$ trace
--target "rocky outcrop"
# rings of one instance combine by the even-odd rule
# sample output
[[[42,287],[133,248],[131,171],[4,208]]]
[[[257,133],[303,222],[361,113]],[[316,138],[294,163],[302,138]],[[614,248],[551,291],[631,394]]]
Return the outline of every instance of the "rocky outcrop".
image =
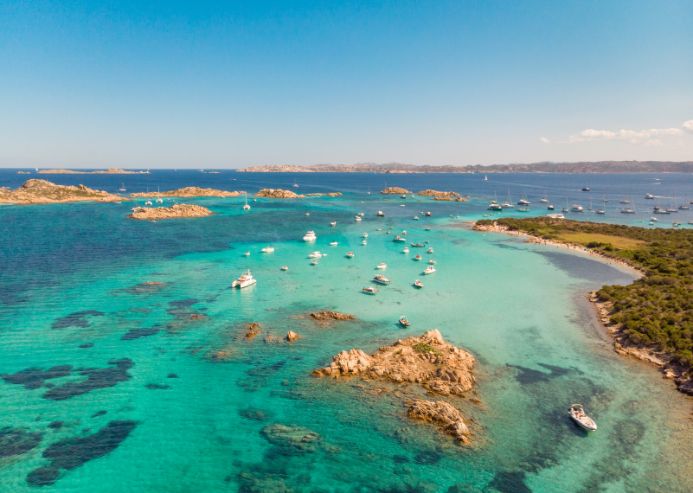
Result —
[[[355,375],[371,379],[382,379],[397,383],[415,383],[432,392],[443,395],[462,395],[473,388],[474,382],[472,370],[476,360],[471,354],[444,341],[438,330],[431,330],[418,337],[412,337],[397,341],[394,345],[382,347],[371,356],[359,349],[344,351],[335,356],[329,366],[314,372],[316,375],[336,377]]]
[[[256,322],[251,322],[246,325],[245,339],[247,340],[251,340],[261,333],[261,324],[260,324]]]
[[[457,192],[449,191],[441,191],[430,189],[425,189],[416,193],[420,196],[431,197],[435,200],[440,201],[455,201],[462,202],[468,200]]]
[[[309,314],[311,318],[317,321],[346,321],[355,320],[355,317],[353,315],[329,310],[324,310],[322,311],[312,312]]]
[[[297,333],[293,331],[289,330],[286,335],[285,338],[287,342],[293,342],[297,341],[300,337],[301,336]]]
[[[412,419],[432,423],[444,432],[465,444],[469,444],[469,439],[470,431],[466,424],[462,415],[459,410],[449,403],[444,401],[416,400],[409,405],[407,412],[408,417]]]
[[[306,196],[300,195],[290,190],[278,189],[266,188],[258,191],[254,196],[261,198],[272,198],[285,199],[302,198]]]
[[[137,207],[132,209],[132,213],[128,217],[138,220],[156,220],[165,219],[188,218],[203,217],[211,215],[212,211],[202,206],[190,204],[176,204],[170,207]]]
[[[431,401],[418,398],[422,390],[443,396],[460,397],[473,389],[475,381],[472,371],[475,361],[474,357],[466,351],[446,342],[438,330],[431,330],[420,336],[409,337],[398,341],[392,345],[382,347],[370,355],[360,349],[350,349],[334,356],[329,366],[313,371],[314,376],[335,378],[356,377],[366,380],[382,380],[396,385],[397,389],[396,396],[410,400],[406,414],[412,419],[431,422],[444,432],[465,444],[469,443],[470,433],[461,413],[453,404],[441,400]]]
[[[319,434],[309,429],[298,426],[291,426],[278,423],[265,426],[261,431],[262,436],[270,443],[290,453],[307,453],[316,451],[321,439]]]
[[[400,187],[386,187],[379,193],[386,195],[396,195],[409,194],[412,193],[408,190],[404,188]]]
[[[313,193],[305,194],[305,197],[341,197],[343,193],[339,192],[328,192],[326,193]]]
[[[100,190],[92,189],[83,185],[58,185],[43,179],[30,179],[17,189],[13,189],[2,187],[0,189],[0,203],[7,203],[24,205],[75,202],[87,201],[106,202],[114,202],[124,200],[121,196],[113,194]]]
[[[201,197],[216,197],[220,198],[233,197],[237,197],[243,194],[245,192],[223,190],[208,188],[204,188],[193,186],[168,191],[160,192],[150,192],[134,193],[130,194],[130,197],[135,198],[156,198],[161,197],[172,198],[176,197],[180,198]]]

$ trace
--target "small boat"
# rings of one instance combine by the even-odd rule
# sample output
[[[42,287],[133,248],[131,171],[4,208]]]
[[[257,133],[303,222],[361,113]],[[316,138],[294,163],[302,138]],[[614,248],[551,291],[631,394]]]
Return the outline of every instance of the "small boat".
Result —
[[[584,187],[582,187],[581,191],[586,192],[590,192],[591,190],[591,188],[586,186]]]
[[[407,230],[402,230],[400,234],[402,236],[406,236],[407,234]]]
[[[660,207],[654,207],[653,212],[655,214],[661,214],[663,215],[670,214],[670,213],[667,209]]]
[[[619,211],[623,214],[634,214],[636,213],[634,209],[630,208],[624,208]]]
[[[627,199],[622,199],[624,200],[620,200],[619,203],[622,204],[626,205],[631,203],[631,200]]]
[[[127,190],[124,185],[124,183],[121,183],[121,185],[119,189],[117,190],[120,192],[126,192]]]
[[[417,254],[413,259],[415,261],[420,261],[422,260],[422,256]]]
[[[147,206],[152,206],[153,204],[151,200],[146,200],[148,201],[145,201],[144,205]]]
[[[429,259],[428,262],[429,265],[436,265],[436,261],[433,259]]]
[[[329,246],[334,247],[338,246],[338,242],[337,241],[333,241],[329,243]]]
[[[549,204],[547,207],[547,211],[548,210],[552,211],[555,210],[555,206],[553,204]]]
[[[396,235],[393,240],[393,242],[406,242],[406,239],[399,235]]]
[[[425,214],[426,217],[431,217],[432,215],[433,214],[429,211],[426,211]]]
[[[356,222],[361,222],[362,220],[361,216],[357,215],[354,218]]]
[[[669,207],[665,209],[668,213],[677,213],[678,211],[678,209],[674,207]]]
[[[654,194],[648,193],[643,197],[646,199],[650,200],[654,200],[655,198]]]
[[[508,201],[501,203],[501,208],[504,209],[513,208],[514,206],[513,204]]]
[[[365,216],[365,212],[359,212],[358,215],[363,218]]]
[[[413,220],[417,220],[418,221],[420,219],[419,216],[415,216],[414,215]]]
[[[323,254],[319,251],[315,251],[308,254],[308,258],[317,259],[321,258],[324,254]]]
[[[492,202],[488,205],[487,209],[493,211],[502,211],[503,207],[499,204],[496,202]]]
[[[375,275],[372,281],[375,283],[382,285],[387,285],[391,283],[390,279],[383,275]]]
[[[243,274],[237,279],[233,281],[231,287],[234,288],[244,288],[256,284],[256,280],[251,273],[249,269],[245,274]]]
[[[603,209],[598,209],[594,212],[598,215],[605,215],[606,213],[607,212]]]
[[[387,264],[384,262],[379,262],[381,263],[377,264],[376,269],[381,270],[386,270],[387,268]]]
[[[400,198],[405,199],[407,198],[406,194],[402,194],[400,197]]]
[[[483,181],[488,181],[488,179],[487,175],[484,175],[484,177]]]
[[[164,201],[162,197],[158,197],[157,199],[156,197],[156,203],[159,204],[163,204]]]
[[[354,252],[352,251],[350,251],[345,254],[345,257],[350,259],[354,257]]]
[[[384,217],[385,215],[383,211],[382,210],[378,210],[377,212],[377,216],[380,217]]]
[[[369,233],[365,232],[361,235],[361,238],[366,239],[370,236],[367,234]]]
[[[317,238],[317,236],[314,231],[310,230],[303,236],[303,241],[308,242],[315,242]]]
[[[316,259],[311,260],[310,265],[313,266],[317,266],[319,263],[319,259],[316,258]]]
[[[686,204],[684,203],[678,206],[679,211],[680,210],[690,210],[690,208],[689,204]]]
[[[306,216],[310,216],[310,212],[306,212],[305,215]]]
[[[650,218],[650,222],[655,223],[653,222],[658,222],[658,218],[653,216],[651,217]]]
[[[400,326],[405,328],[410,326],[411,324],[403,314],[399,319],[399,321],[398,321]]]
[[[540,203],[548,203],[549,201],[547,197],[545,196],[540,199],[539,200]]]
[[[283,266],[281,266],[280,269],[282,271],[288,271],[289,269],[289,267],[285,265]]]
[[[595,421],[585,413],[583,406],[580,404],[572,404],[569,409],[569,414],[571,418],[576,424],[582,428],[587,431],[597,431],[597,425]]]
[[[418,279],[413,282],[413,287],[417,289],[421,289],[424,287],[423,283],[419,280]]]
[[[331,227],[336,227],[337,223],[336,221],[331,221],[330,224]]]
[[[423,243],[413,242],[409,244],[411,245],[409,246],[416,248],[423,248],[425,245]]]
[[[368,244],[366,239],[364,239],[361,241],[361,245],[363,246],[366,246]]]
[[[408,247],[404,247],[402,251],[403,254],[408,254],[410,251]]]
[[[247,193],[246,191],[245,196],[245,203],[243,206],[243,210],[246,211],[250,210],[251,208],[252,207],[248,204]]]
[[[273,248],[275,247],[267,246],[261,249],[262,254],[263,253],[274,253],[275,249]]]
[[[362,293],[369,295],[374,295],[378,293],[378,291],[376,288],[372,287],[368,286],[370,287],[366,287],[362,288]]]
[[[531,204],[532,203],[525,198],[520,198],[522,199],[518,200],[517,205],[522,206],[527,206]]]
[[[428,255],[429,254],[433,254],[434,253],[434,249],[431,247],[430,246],[427,250]]]
[[[579,204],[573,204],[571,207],[570,211],[573,212],[581,213],[584,212],[584,207]]]
[[[299,188],[299,184],[296,182],[294,182],[293,187],[295,188]]]
[[[565,218],[564,214],[560,213],[553,213],[551,214],[547,214],[546,218],[547,217],[553,219],[565,219]]]
[[[243,254],[245,257],[249,257],[251,254],[251,252],[249,251],[247,251]]]
[[[426,267],[423,272],[424,275],[429,275],[435,273],[436,271],[435,267],[431,266],[427,267]]]

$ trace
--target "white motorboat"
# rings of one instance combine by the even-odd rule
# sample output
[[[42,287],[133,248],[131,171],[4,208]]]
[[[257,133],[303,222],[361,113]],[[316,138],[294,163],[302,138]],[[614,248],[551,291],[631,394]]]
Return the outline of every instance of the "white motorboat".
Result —
[[[582,405],[580,404],[573,404],[569,409],[569,414],[571,418],[576,424],[582,428],[587,431],[597,431],[597,425],[595,421],[590,417],[586,413]]]
[[[393,242],[406,242],[406,239],[399,235],[396,235],[393,240]]]
[[[361,222],[362,220],[361,216],[357,215],[354,218],[356,222]]]
[[[575,212],[580,213],[584,212],[584,208],[582,205],[578,204],[573,204],[570,209],[571,212]]]
[[[417,220],[418,221],[420,219],[419,216],[415,216],[414,215],[413,220]]]
[[[500,211],[503,209],[502,205],[498,204],[498,203],[494,201],[490,203],[489,204],[487,208],[487,209],[493,211]]]
[[[339,243],[337,241],[333,241],[328,244],[332,247],[334,247],[338,246]]]
[[[527,206],[531,204],[532,203],[525,198],[521,198],[517,203],[517,205],[523,206]]]
[[[350,251],[345,254],[345,257],[350,259],[354,257],[354,252],[352,251]]]
[[[424,275],[429,275],[435,273],[436,271],[435,267],[431,266],[425,268],[423,272]]]
[[[384,262],[380,262],[382,263],[377,264],[376,269],[381,270],[386,270],[387,268],[387,264]]]
[[[436,265],[436,261],[433,259],[429,259],[428,262],[429,265]]]
[[[387,285],[391,283],[390,279],[383,275],[378,274],[380,275],[376,275],[373,279],[373,282],[382,285]]]
[[[152,206],[153,204],[151,200],[146,200],[148,201],[145,201],[144,205],[147,206]]]
[[[415,261],[420,261],[422,260],[422,256],[417,254],[413,259]]]
[[[370,236],[367,234],[369,233],[365,232],[361,235],[361,238],[366,239]]]
[[[407,316],[402,315],[399,319],[399,325],[404,328],[409,327],[411,324],[406,317]]]
[[[243,255],[246,257],[249,257],[251,255],[250,251],[246,251]]]
[[[408,254],[410,251],[408,247],[405,247],[402,251],[403,254]]]
[[[310,230],[303,236],[303,241],[308,242],[315,242],[317,238],[317,236],[314,231]]]
[[[336,221],[331,221],[330,224],[331,227],[336,227],[337,223]]]
[[[367,287],[362,288],[362,293],[370,295],[374,295],[378,293],[378,290],[374,287],[369,286]]]
[[[275,247],[267,246],[261,249],[262,254],[263,253],[274,253],[275,249],[273,248]]]
[[[432,215],[431,211],[426,211],[425,214],[426,218],[427,217],[433,216]]]
[[[237,279],[233,281],[231,287],[234,288],[244,288],[256,284],[256,280],[251,273],[249,269],[245,274],[243,274]]]
[[[364,239],[361,241],[361,245],[364,246],[368,245],[367,244],[367,240],[365,239]]]
[[[289,269],[289,267],[285,265],[284,265],[280,267],[280,270],[283,271],[288,271]]]
[[[365,212],[359,212],[358,215],[363,218],[365,216]]]
[[[384,217],[385,215],[383,211],[382,210],[378,210],[377,212],[377,216],[380,217]]]
[[[317,258],[318,259],[324,256],[320,251],[315,251],[308,254],[308,258],[315,259]]]
[[[418,279],[414,281],[412,285],[413,285],[413,287],[417,289],[421,289],[424,287],[423,283],[419,280]]]
[[[434,253],[434,249],[431,247],[430,246],[427,250],[428,255],[429,254],[433,254]]]
[[[653,194],[649,193],[647,193],[644,198],[650,200],[654,200],[655,198],[655,196]]]
[[[247,195],[247,191],[244,195],[245,195],[245,202],[243,206],[243,210],[246,211],[250,210],[251,208],[251,207],[248,203]]]

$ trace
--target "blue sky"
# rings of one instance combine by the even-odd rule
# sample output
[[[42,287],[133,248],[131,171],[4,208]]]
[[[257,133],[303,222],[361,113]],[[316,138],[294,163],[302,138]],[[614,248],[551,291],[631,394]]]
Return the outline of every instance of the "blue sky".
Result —
[[[693,148],[693,1],[341,1],[80,1],[2,0],[0,4],[0,166],[143,167],[228,167],[273,163],[409,162],[423,164],[454,164],[625,159],[692,160]]]

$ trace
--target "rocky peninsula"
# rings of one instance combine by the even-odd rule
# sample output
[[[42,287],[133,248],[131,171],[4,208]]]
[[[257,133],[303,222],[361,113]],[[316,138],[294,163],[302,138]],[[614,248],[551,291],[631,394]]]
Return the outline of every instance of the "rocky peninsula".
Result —
[[[124,200],[121,196],[113,194],[100,190],[92,189],[83,185],[58,185],[46,180],[38,179],[30,179],[16,189],[12,189],[4,187],[0,187],[0,203],[5,203],[22,205],[79,202],[85,201],[104,202],[118,202]]]
[[[176,204],[170,207],[136,207],[132,209],[132,213],[128,217],[133,219],[154,221],[162,219],[193,218],[198,217],[203,217],[211,215],[212,211],[202,206],[190,204]]]
[[[398,195],[409,194],[412,192],[402,187],[387,187],[382,190],[381,191],[380,193],[384,195]]]
[[[69,169],[44,169],[37,172],[39,174],[149,174],[149,170],[127,170],[119,168],[110,168],[106,169],[89,170]]]
[[[431,197],[435,200],[440,201],[454,201],[463,202],[467,200],[467,198],[454,191],[441,191],[430,189],[426,189],[416,193],[420,196]]]
[[[161,192],[143,192],[130,194],[130,198],[157,198],[161,197],[170,198],[212,197],[224,198],[229,197],[237,197],[245,193],[241,191],[231,191],[191,186],[178,189]]]
[[[412,419],[430,422],[446,433],[465,444],[469,443],[469,430],[460,411],[452,403],[442,400],[429,400],[420,398],[422,391],[439,396],[462,397],[473,389],[475,381],[472,370],[476,359],[468,352],[445,341],[438,330],[432,330],[421,335],[399,340],[392,345],[379,348],[376,352],[370,355],[359,348],[341,352],[334,356],[329,366],[313,371],[314,376],[336,378],[357,377],[367,381],[385,381],[397,386],[397,395],[401,395],[407,406],[407,415]]]

